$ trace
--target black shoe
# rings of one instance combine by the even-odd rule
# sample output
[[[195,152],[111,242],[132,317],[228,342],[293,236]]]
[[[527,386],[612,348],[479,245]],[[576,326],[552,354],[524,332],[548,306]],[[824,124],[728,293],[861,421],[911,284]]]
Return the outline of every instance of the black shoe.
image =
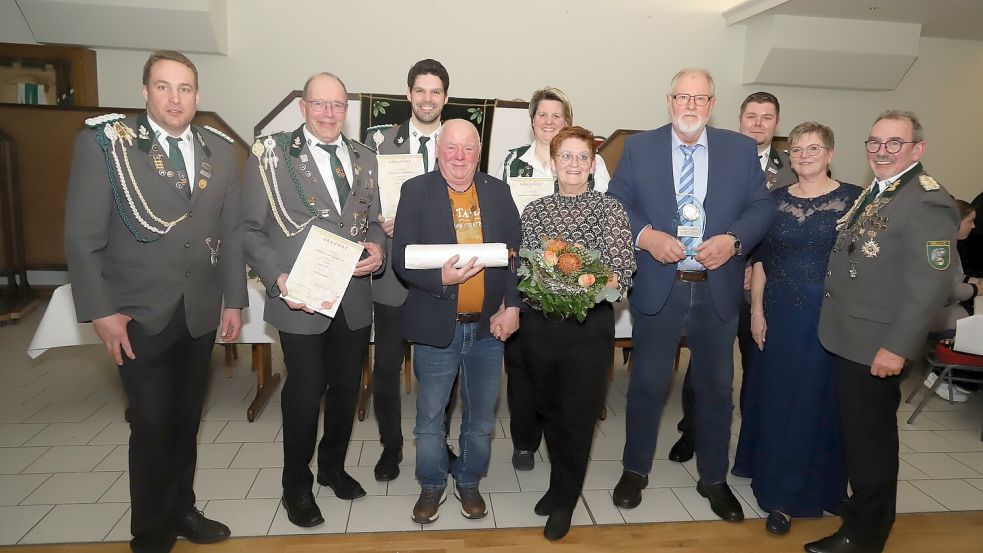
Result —
[[[452,445],[451,447],[450,443],[446,444],[446,448],[448,456],[449,465],[451,465],[457,460],[458,456],[455,452]]]
[[[572,511],[561,510],[551,513],[544,528],[544,537],[551,541],[559,540],[567,534],[570,528],[572,516]]]
[[[534,452],[529,450],[514,450],[512,456],[512,464],[515,470],[522,471],[531,471],[535,467],[535,461]]]
[[[539,516],[549,516],[555,509],[555,504],[556,502],[554,497],[548,490],[541,499],[536,504],[534,508],[534,513]]]
[[[817,541],[808,543],[804,545],[804,550],[809,553],[872,553],[876,551],[878,552],[882,550],[862,547],[855,540],[837,533],[821,539]]]
[[[642,499],[642,491],[648,484],[648,479],[647,475],[643,475],[629,471],[624,471],[619,481],[613,491],[613,502],[617,507],[629,509],[637,507],[640,503]]]
[[[374,469],[374,475],[376,480],[382,482],[391,481],[397,478],[400,474],[399,463],[403,460],[402,447],[386,447],[383,451]]]
[[[669,460],[679,463],[684,463],[693,458],[694,452],[694,446],[684,434],[672,447],[668,455]]]
[[[713,512],[723,520],[733,522],[739,522],[744,520],[744,514],[741,506],[729,487],[726,482],[722,482],[710,485],[705,485],[701,481],[697,483],[697,490],[700,495],[708,499]]]
[[[308,528],[314,527],[324,523],[324,519],[316,503],[313,493],[308,493],[299,497],[290,499],[286,496],[281,497],[281,503],[285,510],[289,521],[299,527]]]
[[[230,530],[225,524],[206,518],[201,511],[193,508],[184,515],[177,518],[174,523],[174,529],[177,536],[183,536],[189,541],[196,544],[211,544],[220,542],[228,538],[231,534]]]
[[[772,510],[767,517],[765,525],[767,531],[774,535],[783,535],[789,532],[791,521],[791,517],[777,510]]]
[[[365,496],[366,492],[358,482],[342,469],[337,471],[326,473],[319,471],[317,477],[318,484],[331,488],[339,499],[348,500],[353,500]]]

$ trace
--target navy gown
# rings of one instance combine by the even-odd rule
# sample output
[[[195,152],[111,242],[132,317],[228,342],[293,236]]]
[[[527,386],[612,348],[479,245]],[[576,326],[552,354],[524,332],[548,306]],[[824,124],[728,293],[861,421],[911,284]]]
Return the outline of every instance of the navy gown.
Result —
[[[794,517],[821,517],[823,510],[835,512],[846,498],[847,480],[840,424],[836,369],[833,356],[822,347],[818,337],[818,326],[828,259],[836,237],[835,223],[853,203],[862,189],[845,183],[825,195],[808,199],[792,196],[786,187],[773,192],[779,210],[773,225],[755,254],[756,261],[762,262],[766,277],[763,302],[767,327],[765,347],[760,352],[755,345],[751,357],[753,368],[747,381],[751,409],[744,413],[733,474],[751,478],[755,498],[764,511],[779,510]]]

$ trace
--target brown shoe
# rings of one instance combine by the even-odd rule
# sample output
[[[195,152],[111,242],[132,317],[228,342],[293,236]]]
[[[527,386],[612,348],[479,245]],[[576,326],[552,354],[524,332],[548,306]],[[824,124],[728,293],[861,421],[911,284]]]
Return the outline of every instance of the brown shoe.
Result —
[[[428,524],[437,520],[439,507],[446,499],[446,490],[442,488],[423,488],[419,498],[414,506],[412,516],[412,521],[422,524]]]
[[[461,512],[464,517],[470,519],[480,519],[486,516],[487,512],[486,505],[477,487],[467,487],[463,488],[455,484],[455,496],[460,502],[462,507]]]

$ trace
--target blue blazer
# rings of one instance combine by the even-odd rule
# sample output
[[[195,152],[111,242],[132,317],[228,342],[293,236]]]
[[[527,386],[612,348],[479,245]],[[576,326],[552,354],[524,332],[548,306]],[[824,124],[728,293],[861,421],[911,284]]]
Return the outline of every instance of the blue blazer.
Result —
[[[456,324],[458,285],[442,286],[441,269],[405,270],[405,247],[410,244],[457,244],[457,236],[453,223],[446,181],[438,169],[406,181],[402,186],[394,231],[391,263],[397,274],[408,285],[408,294],[404,310],[404,333],[406,339],[435,347],[446,347],[452,342]],[[522,234],[519,216],[507,184],[479,171],[474,178],[481,216],[484,243],[505,243],[512,251],[518,251]],[[489,320],[504,302],[507,307],[519,307],[521,302],[517,287],[517,275],[508,267],[489,267],[484,269],[484,297],[477,339],[490,337]]]
[[[708,165],[707,194],[704,203],[707,218],[704,239],[729,232],[741,239],[743,252],[749,252],[762,240],[775,216],[776,205],[766,186],[766,178],[760,167],[755,142],[751,139],[733,131],[707,127]],[[635,238],[648,224],[654,229],[675,236],[677,212],[671,155],[671,124],[656,129],[637,134],[626,139],[623,152],[607,193],[621,201],[627,211]],[[637,259],[638,268],[629,298],[630,304],[642,313],[650,315],[658,313],[665,304],[675,279],[676,264],[662,265],[646,252],[639,252]],[[724,266],[709,272],[708,279],[716,312],[722,320],[729,320],[737,315],[742,304],[743,277],[745,261],[743,257],[734,256]]]

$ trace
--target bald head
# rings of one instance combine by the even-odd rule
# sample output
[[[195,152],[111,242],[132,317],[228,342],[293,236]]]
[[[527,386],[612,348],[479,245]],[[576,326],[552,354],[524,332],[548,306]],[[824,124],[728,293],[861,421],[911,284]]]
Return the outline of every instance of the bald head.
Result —
[[[439,170],[451,187],[459,190],[463,190],[472,184],[477,167],[481,149],[479,133],[473,124],[463,119],[452,119],[445,122],[437,139],[437,158]]]

